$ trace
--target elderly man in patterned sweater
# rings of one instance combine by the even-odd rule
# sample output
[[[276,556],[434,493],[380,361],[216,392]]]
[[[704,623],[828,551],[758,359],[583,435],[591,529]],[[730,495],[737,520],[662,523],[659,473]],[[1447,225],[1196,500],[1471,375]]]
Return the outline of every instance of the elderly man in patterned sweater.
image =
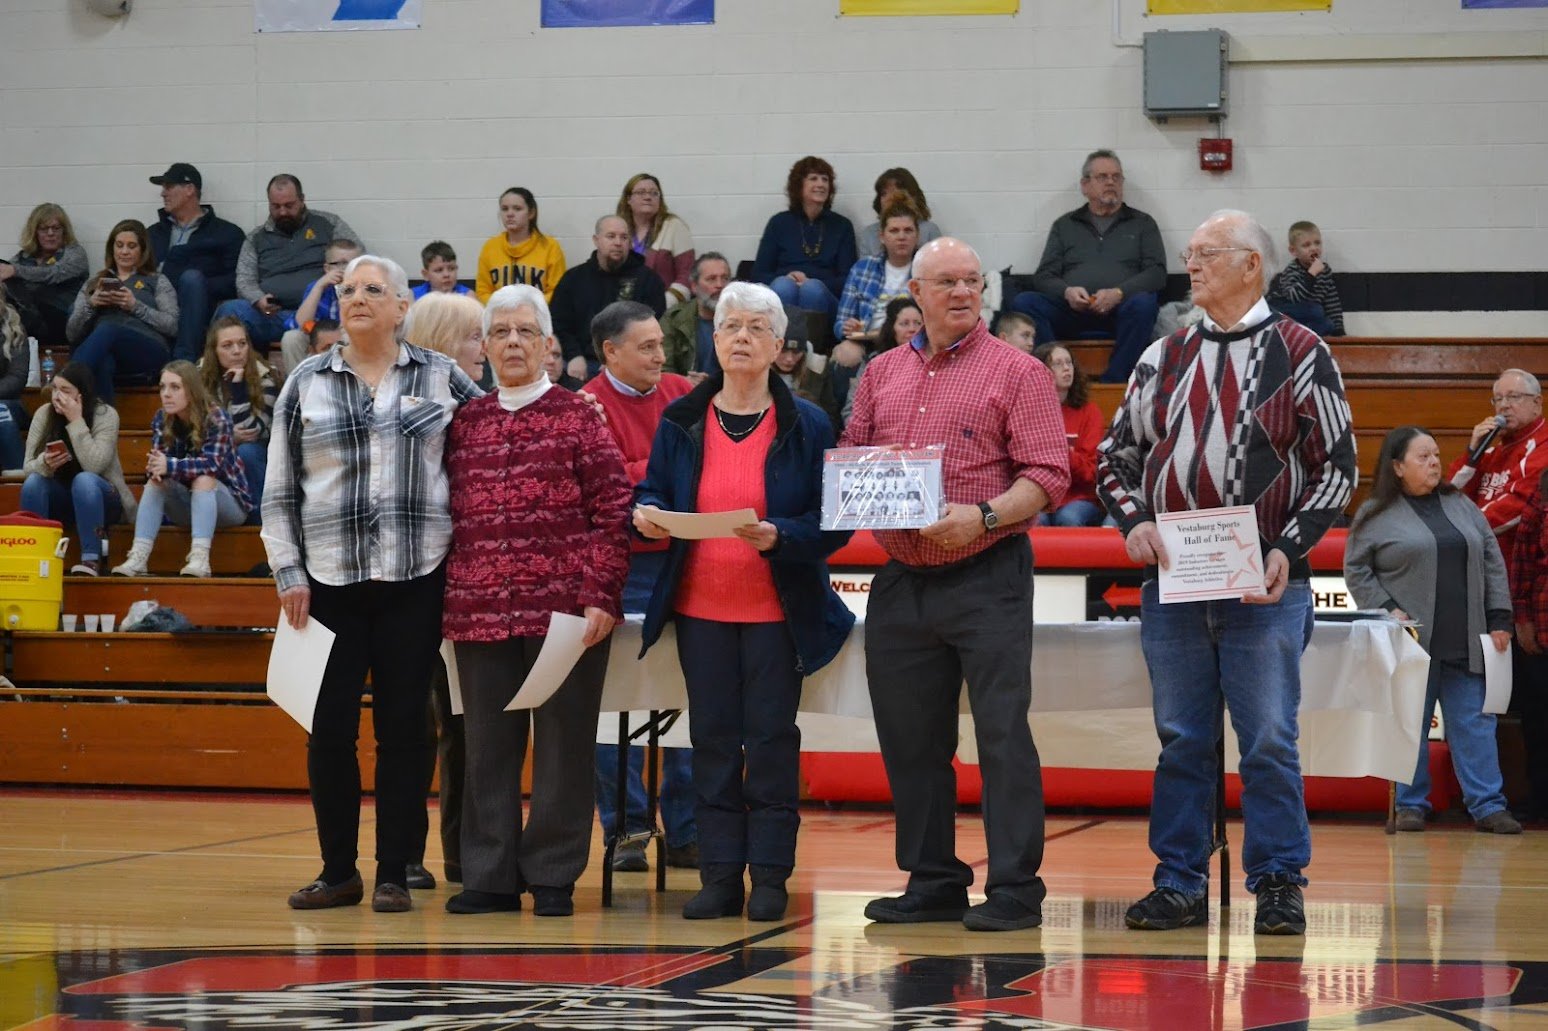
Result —
[[[1203,323],[1154,342],[1141,356],[1108,435],[1099,447],[1098,490],[1124,530],[1129,557],[1150,567],[1169,564],[1155,521],[1157,513],[1253,505],[1264,552],[1264,593],[1236,599],[1161,604],[1153,571],[1142,592],[1142,647],[1153,685],[1155,722],[1162,746],[1151,809],[1150,845],[1157,858],[1153,891],[1125,914],[1130,928],[1162,931],[1204,921],[1221,703],[1229,707],[1241,750],[1246,888],[1257,895],[1256,933],[1304,934],[1303,871],[1311,857],[1298,750],[1299,663],[1313,623],[1307,554],[1347,505],[1357,476],[1355,445],[1341,378],[1327,345],[1306,327],[1271,312],[1263,298],[1274,246],[1263,227],[1243,211],[1220,211],[1195,231],[1185,256],[1195,302],[1207,312]]]

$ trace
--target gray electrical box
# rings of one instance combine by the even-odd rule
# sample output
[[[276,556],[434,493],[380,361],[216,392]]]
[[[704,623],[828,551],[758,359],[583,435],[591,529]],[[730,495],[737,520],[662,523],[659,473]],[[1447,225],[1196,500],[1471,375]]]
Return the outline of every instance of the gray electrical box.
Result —
[[[1161,120],[1176,116],[1206,116],[1217,120],[1227,114],[1227,86],[1228,36],[1223,30],[1209,29],[1196,31],[1158,31],[1145,33],[1143,37],[1143,100],[1145,115]]]

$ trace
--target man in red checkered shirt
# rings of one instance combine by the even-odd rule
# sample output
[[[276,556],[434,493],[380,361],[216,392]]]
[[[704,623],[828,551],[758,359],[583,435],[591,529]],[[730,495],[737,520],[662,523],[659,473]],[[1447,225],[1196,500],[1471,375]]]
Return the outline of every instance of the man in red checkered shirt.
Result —
[[[1044,811],[1040,764],[1027,719],[1031,695],[1032,555],[1026,532],[1036,514],[1059,503],[1069,485],[1068,448],[1052,376],[1041,363],[991,335],[979,315],[984,283],[979,256],[960,240],[942,238],[925,245],[915,258],[909,289],[924,315],[925,329],[907,346],[897,347],[873,359],[859,385],[843,441],[844,446],[945,446],[943,481],[946,511],[939,520],[917,531],[878,531],[875,537],[891,559],[873,580],[867,609],[865,643],[869,688],[880,745],[895,805],[897,864],[910,875],[905,895],[872,900],[864,914],[874,922],[899,923],[958,920],[972,930],[1008,930],[1039,926],[1045,887],[1038,874],[1044,846]],[[983,810],[989,857],[985,903],[967,907],[973,871],[954,855],[955,776],[951,763],[957,746],[959,697],[965,678],[973,713],[983,782]]]

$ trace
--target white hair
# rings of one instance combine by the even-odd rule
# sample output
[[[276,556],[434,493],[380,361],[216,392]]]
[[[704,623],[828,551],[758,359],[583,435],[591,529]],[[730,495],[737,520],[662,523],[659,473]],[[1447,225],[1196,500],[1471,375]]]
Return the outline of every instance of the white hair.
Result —
[[[717,331],[731,310],[768,317],[774,335],[783,339],[788,325],[788,317],[778,295],[767,285],[737,281],[727,285],[721,293],[716,306],[713,324]]]
[[[353,275],[359,266],[368,265],[379,269],[398,298],[403,299],[411,298],[412,294],[406,273],[402,266],[389,258],[368,254],[360,254],[349,262],[344,273],[345,280]]]
[[[483,311],[483,332],[488,335],[493,317],[497,312],[514,311],[524,307],[532,309],[543,335],[550,338],[553,334],[552,317],[547,303],[541,290],[529,285],[519,284],[499,288],[489,299]]]
[[[1221,221],[1225,226],[1233,244],[1259,254],[1262,273],[1262,288],[1266,294],[1272,279],[1278,268],[1275,246],[1272,237],[1262,224],[1247,212],[1236,209],[1221,209],[1212,213],[1205,222]]]
[[[923,265],[940,251],[952,246],[963,248],[973,256],[975,264],[982,268],[982,262],[981,258],[975,249],[961,240],[950,237],[940,237],[925,244],[917,251],[911,264],[910,275],[914,279],[922,278],[921,270]]]
[[[1527,392],[1535,396],[1540,396],[1542,391],[1540,383],[1536,376],[1525,370],[1517,368],[1509,368],[1502,371],[1498,379],[1507,376],[1513,376],[1519,379],[1527,389]]]

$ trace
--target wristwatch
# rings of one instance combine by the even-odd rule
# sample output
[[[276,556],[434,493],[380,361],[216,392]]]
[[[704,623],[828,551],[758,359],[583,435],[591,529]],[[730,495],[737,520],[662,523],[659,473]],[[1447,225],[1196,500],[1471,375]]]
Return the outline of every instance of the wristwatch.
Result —
[[[994,530],[999,524],[999,517],[994,511],[988,502],[979,502],[978,506],[982,513],[983,523],[986,530]]]

